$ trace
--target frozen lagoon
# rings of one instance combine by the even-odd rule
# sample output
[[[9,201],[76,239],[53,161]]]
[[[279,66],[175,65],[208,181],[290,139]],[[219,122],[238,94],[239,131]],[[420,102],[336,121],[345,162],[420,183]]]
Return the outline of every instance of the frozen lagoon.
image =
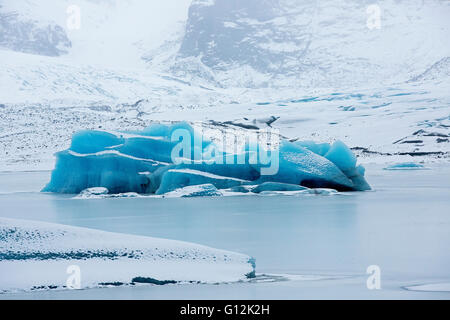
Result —
[[[42,194],[37,191],[49,180],[50,172],[0,173],[0,205],[2,217],[45,221],[117,232],[181,240],[247,254],[255,258],[257,274],[268,274],[273,276],[259,278],[253,282],[216,285],[177,285],[104,288],[75,291],[46,291],[0,295],[0,299],[20,298],[101,299],[181,299],[210,298],[237,299],[361,298],[450,299],[450,291],[412,291],[404,288],[418,285],[450,282],[450,215],[449,210],[450,188],[450,166],[446,164],[426,165],[432,170],[396,171],[382,171],[383,166],[367,165],[367,178],[374,191],[328,196],[250,196],[207,198],[174,198],[166,199],[148,198],[73,200],[71,195]],[[381,290],[367,290],[366,285],[368,265],[378,265],[381,269]],[[320,276],[307,281],[295,275]],[[293,275],[278,282],[280,274]],[[430,288],[446,288],[438,285]]]

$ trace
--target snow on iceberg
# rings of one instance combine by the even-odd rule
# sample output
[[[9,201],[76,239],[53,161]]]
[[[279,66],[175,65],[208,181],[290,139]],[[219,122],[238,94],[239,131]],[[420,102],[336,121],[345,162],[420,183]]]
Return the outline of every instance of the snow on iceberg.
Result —
[[[337,191],[338,190],[323,188],[319,188],[309,189],[307,188],[303,190],[280,191],[272,191],[268,190],[262,191],[259,194],[263,196],[274,196],[278,195],[289,196],[303,196],[307,195],[322,196],[339,195],[342,194]]]
[[[157,284],[194,282],[211,283],[240,281],[254,276],[255,260],[246,255],[180,241],[114,233],[49,223],[12,219],[0,218],[0,268],[2,275],[0,279],[0,292],[8,292],[16,290],[31,290],[39,288],[66,288],[69,276],[68,272],[74,268],[79,270],[79,287],[84,288],[95,287],[108,284],[130,284],[144,282]]]
[[[254,189],[250,190],[254,193],[259,193],[267,191],[297,191],[304,190],[308,189],[308,188],[298,185],[284,183],[270,182],[266,182],[256,186]]]
[[[107,188],[110,194],[133,192],[141,194],[154,194],[161,195],[187,186],[211,184],[217,189],[233,189],[249,190],[244,186],[259,185],[269,182],[283,183],[311,188],[329,188],[341,191],[361,191],[371,189],[364,177],[364,167],[356,165],[356,158],[352,152],[343,142],[337,141],[331,145],[326,143],[317,144],[311,141],[301,142],[290,142],[281,138],[276,149],[265,150],[259,143],[250,142],[234,153],[224,151],[220,147],[197,132],[187,123],[182,122],[171,125],[156,124],[138,132],[83,131],[74,135],[70,148],[56,154],[57,162],[50,181],[42,191],[65,193],[79,193],[83,190],[95,187]]]
[[[174,190],[164,194],[163,196],[166,197],[193,197],[216,196],[221,196],[223,195],[214,185],[210,184],[203,184],[201,185],[196,185],[188,186]]]

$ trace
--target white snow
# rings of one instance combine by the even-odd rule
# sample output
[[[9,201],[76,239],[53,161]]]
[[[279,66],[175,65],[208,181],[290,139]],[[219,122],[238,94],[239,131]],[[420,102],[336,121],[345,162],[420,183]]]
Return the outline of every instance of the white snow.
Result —
[[[144,197],[134,192],[121,193],[115,194],[109,194],[109,190],[107,188],[101,187],[92,187],[81,191],[77,196],[73,197],[73,199],[96,199],[117,198],[131,198]]]
[[[207,172],[191,169],[170,169],[167,171],[171,172],[175,172],[192,174],[210,178],[214,179],[225,180],[230,180],[240,182],[247,182],[247,180],[240,179],[231,177],[227,177],[214,174]]]
[[[105,155],[117,155],[117,156],[140,161],[149,162],[156,166],[160,164],[163,164],[168,165],[168,163],[159,161],[157,161],[150,159],[140,158],[129,155],[124,154],[116,150],[111,150],[101,151],[93,153],[89,153],[83,154],[75,152],[76,151],[69,150],[68,153],[74,156],[79,157],[93,157]]]
[[[81,267],[81,288],[95,287],[102,283],[117,283],[130,284],[135,277],[143,277],[161,280],[173,280],[179,282],[187,282],[192,281],[206,283],[231,282],[246,279],[246,274],[253,271],[249,256],[186,242],[139,236],[113,233],[83,228],[41,222],[0,218],[0,255],[0,269],[2,273],[0,280],[0,291],[29,290],[35,287],[55,286],[61,289],[66,285],[66,280],[69,276],[66,272],[67,267],[74,265]]]
[[[188,186],[176,189],[172,191],[166,193],[160,196],[155,197],[172,198],[188,197],[207,196],[222,196],[223,192],[217,189],[211,184],[202,184],[200,185],[196,185]]]

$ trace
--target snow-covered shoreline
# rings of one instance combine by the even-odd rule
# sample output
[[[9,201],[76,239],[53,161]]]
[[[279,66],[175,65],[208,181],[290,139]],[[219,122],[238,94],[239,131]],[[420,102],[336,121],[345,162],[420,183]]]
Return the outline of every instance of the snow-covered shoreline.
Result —
[[[80,271],[80,288],[90,288],[107,284],[158,283],[158,281],[173,283],[209,283],[234,282],[247,279],[255,273],[255,261],[246,255],[185,242],[165,239],[114,233],[84,228],[34,221],[0,218],[0,268],[2,275],[0,279],[0,292],[7,292],[19,290],[30,290],[38,288],[66,288],[66,281],[69,276],[65,270],[70,266],[76,266]]]

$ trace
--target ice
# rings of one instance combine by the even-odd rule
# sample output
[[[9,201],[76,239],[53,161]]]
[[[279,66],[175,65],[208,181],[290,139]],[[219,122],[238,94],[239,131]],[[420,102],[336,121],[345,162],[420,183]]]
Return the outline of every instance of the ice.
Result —
[[[164,197],[193,197],[216,196],[222,196],[222,194],[214,185],[210,184],[204,184],[200,185],[196,185],[188,186],[174,190],[165,194]]]
[[[269,190],[261,191],[259,194],[263,196],[280,196],[278,195],[287,196],[303,196],[312,195],[325,196],[342,194],[337,191],[338,190],[324,188],[320,188],[310,189],[307,188],[303,190],[299,190],[273,191]]]
[[[249,193],[252,188],[254,187],[248,186],[237,186],[233,187],[226,191],[232,192],[243,193]]]
[[[104,195],[109,193],[109,191],[107,188],[101,187],[92,187],[94,188],[89,188],[82,191],[79,195],[81,197],[88,197],[93,196]]]
[[[80,271],[80,288],[87,288],[109,283],[122,284],[156,281],[217,283],[222,282],[232,282],[242,280],[254,274],[255,260],[245,255],[185,242],[148,237],[114,233],[83,228],[34,221],[0,218],[0,267],[3,275],[0,279],[0,291],[29,290],[36,288],[65,288],[68,276],[66,269],[70,266],[78,266]],[[34,275],[24,278],[24,274]],[[140,278],[147,281],[135,281]]]
[[[153,125],[139,132],[82,131],[74,135],[70,148],[56,154],[57,162],[50,181],[42,191],[64,193],[79,193],[83,190],[99,187],[106,188],[110,194],[128,193],[151,194],[161,195],[188,186],[210,184],[217,189],[227,189],[247,185],[264,185],[255,190],[265,191],[271,188],[279,191],[300,190],[304,187],[315,188],[330,188],[342,191],[367,190],[371,188],[364,179],[364,168],[360,166],[356,167],[356,158],[352,152],[343,142],[337,141],[331,145],[311,142],[292,142],[281,140],[277,149],[265,150],[266,156],[261,156],[262,147],[255,142],[247,143],[237,153],[227,153],[221,150],[217,144],[195,131],[186,121],[169,125]],[[280,184],[289,184],[292,186],[284,186]],[[269,182],[275,184],[263,184]]]
[[[186,186],[206,184],[208,183],[220,189],[224,189],[233,187],[238,186],[246,182],[246,180],[228,177],[219,176],[211,173],[188,169],[170,169],[164,174],[160,185],[155,194],[163,194]]]
[[[136,193],[132,192],[125,193],[109,194],[109,190],[107,188],[101,187],[92,187],[94,188],[89,188],[82,191],[76,196],[72,199],[94,199],[115,198],[125,198],[140,197],[140,195]]]
[[[296,141],[295,144],[305,148],[319,155],[323,156],[328,152],[330,148],[330,144],[326,143],[316,143],[313,141]]]
[[[394,164],[384,168],[384,170],[419,170],[426,169],[424,166],[424,165],[416,163],[410,162],[402,162],[404,163],[400,163]]]
[[[330,188],[343,191],[354,190],[362,191],[371,189],[364,178],[364,170],[361,166],[357,167],[349,167],[353,160],[354,156],[348,148],[345,148],[339,143],[332,153],[328,152],[331,161],[301,146],[297,143],[292,143],[284,139],[280,145],[279,171],[274,175],[268,176],[262,176],[258,181],[265,182],[269,181],[296,184],[312,188]],[[341,170],[338,166],[345,167],[345,172]],[[332,162],[336,160],[336,164]]]
[[[326,158],[332,162],[340,169],[343,171],[354,169],[357,161],[355,156],[351,150],[341,141],[336,141],[329,149],[324,156]]]
[[[302,193],[300,194],[322,195],[334,195],[339,194],[338,191],[337,191],[333,189],[321,188],[318,188],[314,189],[308,189],[300,192]]]
[[[329,196],[303,194],[263,196],[249,192],[241,196],[227,197],[164,198],[157,196],[130,199],[74,200],[65,195],[38,194],[38,188],[29,189],[49,178],[49,172],[3,173],[0,180],[1,187],[6,191],[8,185],[13,185],[16,193],[0,196],[0,209],[3,217],[44,221],[115,232],[176,239],[244,253],[257,259],[257,274],[320,275],[331,278],[337,275],[347,275],[346,279],[314,282],[276,281],[271,284],[245,281],[231,284],[207,285],[123,286],[119,288],[103,288],[92,290],[44,290],[36,292],[0,295],[2,299],[139,299],[214,299],[218,298],[235,299],[304,299],[314,297],[318,299],[354,298],[437,299],[445,298],[448,292],[409,291],[403,289],[408,286],[449,282],[450,259],[447,248],[450,241],[450,217],[447,213],[450,185],[450,169],[448,163],[428,163],[429,170],[397,171],[381,170],[386,165],[368,164],[367,174],[376,192],[344,193]],[[392,290],[366,290],[366,268],[375,262],[382,268],[382,288],[392,288]],[[24,278],[34,278],[37,270],[31,268],[19,275]],[[6,277],[15,276],[16,271],[5,271]],[[170,280],[170,277],[154,277],[159,280]],[[65,266],[59,274],[66,277]],[[255,185],[243,185],[253,189]]]
[[[304,190],[308,188],[298,185],[296,185],[284,183],[270,182],[265,182],[252,189],[252,192],[256,193],[260,193],[266,191],[295,191]]]

